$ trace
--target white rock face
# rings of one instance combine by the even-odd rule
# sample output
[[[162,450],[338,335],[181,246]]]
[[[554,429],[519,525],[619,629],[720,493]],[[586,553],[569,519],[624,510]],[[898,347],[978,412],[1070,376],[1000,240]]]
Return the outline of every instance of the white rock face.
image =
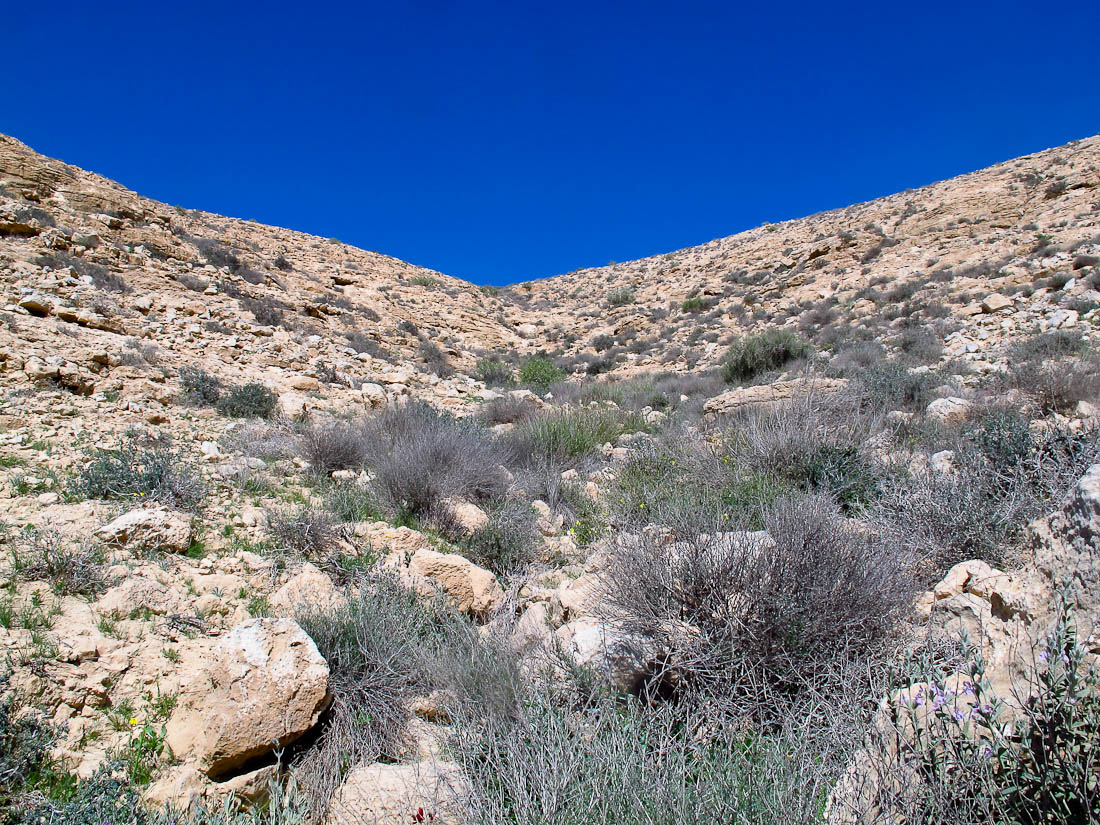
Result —
[[[291,619],[254,619],[238,625],[212,645],[207,662],[189,683],[167,725],[167,741],[174,754],[213,779],[223,777],[249,760],[294,741],[315,725],[327,702],[328,666],[310,637]]]

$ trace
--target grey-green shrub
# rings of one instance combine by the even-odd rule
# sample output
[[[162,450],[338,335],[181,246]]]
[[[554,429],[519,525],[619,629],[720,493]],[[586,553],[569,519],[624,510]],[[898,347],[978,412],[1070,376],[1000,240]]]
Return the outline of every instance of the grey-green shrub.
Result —
[[[520,423],[508,436],[508,442],[518,463],[529,466],[536,463],[571,464],[593,455],[603,443],[614,442],[621,434],[647,430],[648,426],[638,413],[607,407],[591,408],[562,408]]]
[[[126,441],[119,449],[94,451],[89,461],[81,468],[71,486],[71,493],[86,498],[117,500],[133,503],[145,499],[158,500],[171,506],[193,509],[200,504],[207,491],[198,467],[183,457],[179,452],[164,446],[144,447],[132,439]]]
[[[273,416],[277,407],[277,398],[274,393],[262,384],[257,382],[251,382],[242,386],[232,388],[223,394],[216,403],[216,408],[221,414],[234,418],[257,418],[266,419]]]
[[[794,360],[809,357],[814,353],[812,345],[796,333],[789,330],[774,328],[761,333],[740,338],[732,343],[722,363],[722,376],[729,383],[742,382],[753,378],[763,373],[778,369]]]

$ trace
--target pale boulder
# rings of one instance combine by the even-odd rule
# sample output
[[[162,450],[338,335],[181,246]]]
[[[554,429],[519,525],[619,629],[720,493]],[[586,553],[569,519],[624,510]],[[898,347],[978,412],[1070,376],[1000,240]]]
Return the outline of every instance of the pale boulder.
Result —
[[[452,762],[429,759],[411,764],[390,764],[376,763],[355,768],[347,776],[343,784],[333,797],[324,821],[325,825],[344,825],[348,823],[377,823],[381,825],[416,822],[430,822],[434,825],[457,825],[463,821],[461,800],[470,793],[469,784],[458,765]]]
[[[449,514],[455,525],[463,535],[468,536],[489,524],[489,518],[485,511],[472,502],[459,499],[451,499],[444,502]]]
[[[301,570],[270,596],[268,600],[270,606],[276,614],[292,616],[301,609],[311,610],[330,611],[339,607],[345,602],[328,575],[311,563],[305,562]]]
[[[451,603],[459,610],[478,617],[485,617],[503,602],[504,594],[492,572],[474,564],[460,555],[440,552],[422,547],[414,553],[409,563],[409,572],[426,580],[439,587]]]
[[[152,551],[185,552],[190,545],[192,537],[191,519],[185,514],[162,507],[129,511],[95,530],[94,535],[106,544],[136,551]]]
[[[800,396],[819,397],[833,394],[847,386],[847,379],[815,378],[810,379],[800,378],[791,380],[779,381],[766,385],[736,388],[709,399],[704,405],[704,413],[709,416],[720,416],[748,410],[773,410],[789,399]]]
[[[280,394],[278,397],[278,404],[279,412],[286,418],[293,420],[297,420],[303,418],[308,412],[310,407],[309,398],[300,392],[293,391],[289,391]]]
[[[314,643],[293,620],[264,618],[247,621],[233,628],[210,647],[208,659],[185,688],[167,726],[167,742],[175,756],[216,780],[225,779],[249,760],[289,744],[311,729],[328,703],[328,666]]]
[[[951,396],[934,400],[926,407],[926,414],[929,418],[946,424],[959,423],[965,420],[973,406],[972,402],[965,399]]]
[[[992,293],[985,298],[981,303],[981,308],[984,313],[992,313],[1007,309],[1012,307],[1013,303],[1011,299],[999,293]]]

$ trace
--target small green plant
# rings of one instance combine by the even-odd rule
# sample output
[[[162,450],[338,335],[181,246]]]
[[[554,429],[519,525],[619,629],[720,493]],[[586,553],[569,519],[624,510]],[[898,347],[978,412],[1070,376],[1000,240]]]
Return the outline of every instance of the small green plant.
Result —
[[[715,304],[715,300],[699,297],[692,297],[684,300],[681,304],[681,311],[685,313],[697,314],[711,308]]]
[[[117,449],[98,449],[93,452],[89,462],[82,467],[70,488],[71,494],[84,498],[127,501],[151,499],[187,509],[195,509],[205,496],[206,488],[196,467],[175,451],[163,446],[144,447],[130,437]]]
[[[591,408],[565,408],[521,422],[510,434],[514,452],[525,463],[548,461],[552,463],[569,463],[594,454],[604,443],[613,443],[624,433],[648,431],[649,427],[640,414],[607,407]]]
[[[409,279],[409,283],[416,286],[427,287],[434,287],[439,285],[439,280],[434,277],[426,275],[416,275]]]
[[[933,673],[917,674],[916,683],[889,703],[892,726],[905,737],[910,767],[916,768],[923,784],[915,790],[955,812],[978,817],[969,821],[1026,823],[1089,822],[1100,807],[1100,784],[1095,765],[1096,736],[1100,726],[1100,674],[1079,638],[1071,610],[1063,603],[1059,617],[1039,649],[1028,680],[1022,706],[1012,711],[1002,698],[991,692],[982,657],[975,653],[961,676],[943,678]]]
[[[493,504],[489,509],[489,521],[463,540],[464,554],[478,565],[488,568],[499,575],[507,575],[517,571],[533,560],[537,544],[537,534],[533,509],[524,502],[504,499]]]
[[[607,302],[610,307],[619,307],[633,304],[636,300],[635,292],[628,287],[621,287],[609,291],[607,295]]]
[[[203,406],[213,406],[218,402],[222,395],[223,388],[220,379],[205,370],[184,366],[179,369],[178,377],[184,391],[184,399],[190,403]]]
[[[57,595],[73,595],[94,596],[105,587],[105,557],[101,548],[88,545],[73,546],[59,534],[53,531],[35,531],[25,530],[16,535],[9,545],[12,571],[15,577],[28,581],[47,581]]]
[[[770,329],[762,333],[737,339],[730,347],[722,363],[722,376],[729,383],[742,382],[753,378],[763,373],[778,369],[794,360],[811,356],[813,352],[812,345],[796,333],[782,329]]]
[[[548,357],[535,355],[530,357],[523,362],[519,371],[519,383],[544,391],[548,390],[552,385],[565,379],[566,375],[562,369]]]
[[[478,378],[488,386],[505,386],[514,383],[512,367],[508,364],[496,357],[480,358],[476,366]]]
[[[216,409],[224,415],[234,418],[256,418],[267,419],[273,416],[277,408],[277,398],[274,393],[262,384],[257,382],[251,382],[242,386],[233,388],[224,394],[217,402]]]

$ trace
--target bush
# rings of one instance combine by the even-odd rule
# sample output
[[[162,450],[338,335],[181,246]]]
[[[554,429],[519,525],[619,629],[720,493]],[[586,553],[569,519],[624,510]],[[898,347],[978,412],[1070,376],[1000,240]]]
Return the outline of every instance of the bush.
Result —
[[[326,513],[303,507],[292,513],[268,512],[268,532],[283,551],[312,560],[326,560],[330,553],[338,537],[336,527],[331,516]]]
[[[684,300],[681,304],[681,311],[687,313],[698,314],[710,308],[715,303],[715,299],[706,299],[699,297],[694,297]]]
[[[67,772],[49,754],[56,738],[56,732],[33,715],[26,713],[23,703],[14,692],[8,691],[0,700],[0,824],[20,822],[20,809],[24,807],[30,794],[63,791],[72,783],[66,780]],[[7,689],[7,676],[0,680],[0,689]]]
[[[1082,354],[1086,348],[1084,340],[1079,333],[1068,330],[1054,330],[1049,332],[1037,334],[1012,345],[1009,352],[1010,359],[1015,362],[1039,362]]]
[[[221,441],[227,450],[243,453],[243,455],[271,460],[293,459],[299,452],[301,439],[291,427],[284,423],[238,422],[228,429]]]
[[[122,277],[103,266],[66,252],[58,252],[37,258],[36,263],[41,266],[48,266],[52,269],[72,268],[78,277],[91,281],[94,286],[103,291],[122,294],[131,292],[132,288],[128,285]]]
[[[633,290],[627,287],[621,287],[609,291],[607,295],[607,302],[610,307],[619,307],[629,305],[634,303],[636,299]]]
[[[511,366],[498,358],[492,357],[479,359],[476,366],[478,378],[488,386],[506,386],[514,382]]]
[[[220,379],[205,370],[184,366],[179,369],[178,376],[184,391],[184,398],[187,402],[202,406],[213,406],[220,400],[222,392],[222,385]]]
[[[1033,647],[1025,676],[1017,679],[1013,693],[1022,700],[1022,713],[1008,712],[1004,698],[991,691],[981,654],[972,653],[956,675],[947,677],[924,662],[907,675],[908,688],[888,703],[889,722],[878,730],[872,754],[880,760],[886,778],[875,797],[865,800],[893,821],[973,823],[1082,823],[1095,821],[1100,805],[1100,787],[1097,783],[1095,753],[1100,722],[1100,677],[1065,605],[1048,634]],[[907,764],[899,766],[896,754],[899,740],[904,743]]]
[[[953,564],[977,557],[997,566],[1021,550],[1027,524],[1062,499],[1090,466],[1100,460],[1100,430],[1076,432],[1050,426],[1037,436],[1023,435],[1025,425],[1006,414],[987,415],[978,429],[962,434],[954,444],[953,472],[945,473],[927,468],[908,475],[884,477],[869,514],[879,536],[922,561],[928,582],[937,581]]]
[[[898,338],[896,342],[898,349],[919,363],[932,363],[938,360],[943,350],[942,344],[930,330],[923,328],[905,330]]]
[[[489,522],[476,530],[463,541],[463,554],[476,564],[489,569],[501,576],[507,576],[521,570],[536,559],[539,534],[536,528],[534,511],[525,501],[506,498],[491,504],[488,510]]]
[[[216,240],[207,238],[195,238],[194,243],[203,259],[207,263],[218,268],[227,267],[230,271],[234,272],[240,269],[242,265],[241,261],[233,251]]]
[[[355,482],[339,482],[331,486],[325,494],[325,506],[340,522],[356,522],[381,520],[382,514],[369,487]]]
[[[257,324],[265,326],[286,326],[284,312],[285,306],[273,299],[264,296],[258,299],[247,297],[241,297],[240,302],[244,309],[252,313]]]
[[[396,512],[418,518],[444,516],[444,499],[455,498],[482,501],[497,497],[506,491],[508,484],[502,461],[506,456],[482,428],[475,424],[437,411],[424,402],[410,402],[384,410],[363,424],[367,462],[374,474],[374,485],[382,500]]]
[[[914,372],[894,360],[865,368],[855,376],[862,389],[865,403],[875,410],[888,411],[897,409],[915,412],[923,412],[933,397],[933,393],[937,380],[935,374]]]
[[[519,371],[519,380],[521,384],[533,387],[545,392],[554,384],[563,380],[566,376],[564,371],[548,357],[540,356],[532,356],[523,362]]]
[[[844,396],[820,398],[807,395],[790,400],[776,410],[753,415],[726,436],[728,461],[750,469],[774,481],[808,491],[827,492],[844,505],[851,507],[867,502],[875,495],[881,470],[865,446],[873,429],[874,418],[860,413],[859,400]]]
[[[437,345],[423,338],[418,345],[418,354],[433,373],[440,377],[450,377],[455,371],[443,352]]]
[[[294,764],[292,773],[314,805],[315,814],[321,814],[350,766],[402,758],[409,744],[405,733],[412,699],[440,689],[454,703],[470,703],[488,717],[514,709],[517,674],[512,660],[480,637],[476,628],[437,601],[426,601],[388,576],[375,574],[359,577],[345,604],[331,612],[307,608],[296,617],[328,664],[332,704],[316,742]],[[456,707],[440,708],[444,715]]]
[[[218,412],[231,418],[256,418],[267,419],[273,416],[277,408],[277,396],[262,384],[257,382],[251,382],[242,386],[232,388],[221,397],[215,405]]]
[[[367,456],[367,440],[361,422],[336,421],[326,424],[315,425],[306,432],[302,440],[302,455],[310,464],[311,472],[321,476],[330,476],[333,471],[362,469]]]
[[[766,372],[778,369],[794,360],[811,356],[814,350],[809,343],[795,333],[785,329],[770,329],[759,334],[737,339],[731,346],[722,363],[722,375],[727,383],[743,382]]]
[[[611,336],[606,334],[602,334],[594,337],[590,343],[597,353],[608,351],[615,343],[615,339]]]
[[[1064,414],[1073,413],[1080,401],[1095,402],[1100,396],[1100,360],[1088,358],[1077,360],[1056,361],[1039,364],[1025,364],[1017,368],[1016,374],[1010,378],[1014,385],[1027,394],[1044,414],[1054,412]]]
[[[520,423],[508,436],[508,441],[519,463],[528,466],[540,463],[547,463],[555,466],[573,464],[594,454],[604,443],[613,442],[623,433],[648,430],[647,425],[639,414],[606,407],[595,408],[560,409]]]
[[[776,698],[822,688],[821,674],[855,650],[867,652],[887,642],[913,593],[906,557],[872,540],[848,524],[828,498],[818,495],[780,498],[763,517],[768,534],[728,532],[733,526],[714,513],[707,522],[695,516],[671,527],[673,542],[660,535],[616,544],[600,580],[605,616],[627,638],[655,640],[655,648],[664,651],[659,666],[639,688],[646,695],[691,694],[694,690],[726,696],[735,715],[769,716],[777,711]]]
[[[716,726],[705,708],[686,709],[663,706],[650,710],[633,701],[625,704],[607,699],[578,700],[579,710],[557,696],[566,691],[558,685],[533,688],[514,717],[458,726],[455,739],[456,757],[472,786],[463,817],[471,825],[648,825],[674,823],[736,823],[740,825],[797,825],[820,821],[821,807],[844,765],[846,738],[813,736],[805,723],[771,736]],[[586,697],[590,690],[578,676],[576,692]]]
[[[526,399],[509,396],[494,399],[484,404],[480,412],[480,419],[488,425],[507,424],[517,423],[533,418],[539,414],[539,408]]]
[[[72,546],[59,534],[53,531],[21,531],[9,545],[12,560],[11,571],[16,578],[28,581],[46,581],[58,595],[79,595],[93,597],[104,589],[106,580],[105,556],[101,548],[86,545]]]
[[[145,448],[131,438],[116,450],[97,449],[81,470],[72,485],[72,492],[80,497],[132,502],[145,498],[160,501],[170,506],[193,510],[201,503],[206,491],[198,468],[186,460],[177,452],[162,446]]]

